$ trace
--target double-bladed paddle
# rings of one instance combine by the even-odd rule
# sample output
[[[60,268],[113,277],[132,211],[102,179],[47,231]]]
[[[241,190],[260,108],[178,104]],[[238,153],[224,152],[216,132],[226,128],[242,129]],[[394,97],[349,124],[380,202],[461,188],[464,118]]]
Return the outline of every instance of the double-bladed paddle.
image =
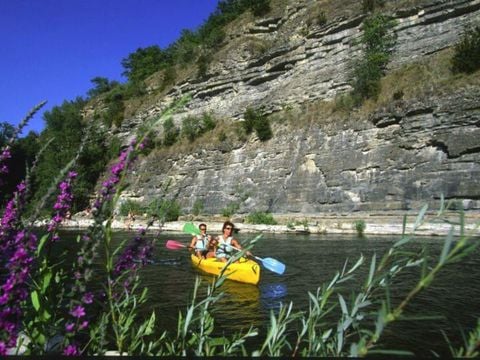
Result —
[[[283,274],[286,268],[285,264],[284,264],[277,260],[269,257],[265,258],[261,258],[253,255],[250,255],[262,263],[264,267],[271,271],[281,275]],[[199,229],[193,223],[189,222],[184,224],[183,231],[192,235],[200,235],[201,233]],[[241,250],[234,247],[230,246],[235,249],[239,251]]]
[[[192,223],[190,222],[188,222],[184,224],[183,228],[183,232],[186,233],[193,235],[201,235],[199,228]]]
[[[181,243],[177,241],[173,240],[167,240],[166,245],[167,248],[171,250],[176,250],[184,248],[187,248],[188,246]]]
[[[273,258],[268,257],[266,258],[261,258],[252,254],[251,256],[256,259],[262,263],[264,267],[271,271],[281,275],[284,273],[286,267],[284,264],[277,260]],[[231,246],[230,247],[238,251],[242,251],[241,250],[235,247]]]

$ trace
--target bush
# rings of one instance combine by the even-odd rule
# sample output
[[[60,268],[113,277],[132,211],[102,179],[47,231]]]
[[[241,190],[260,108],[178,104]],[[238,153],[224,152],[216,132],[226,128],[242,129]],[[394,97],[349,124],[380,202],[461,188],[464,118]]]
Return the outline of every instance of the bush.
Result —
[[[233,202],[229,204],[224,208],[222,210],[222,216],[226,217],[230,217],[236,213],[240,207],[239,203]]]
[[[253,212],[246,217],[246,222],[250,224],[261,224],[274,225],[278,224],[276,220],[273,217],[271,213],[265,212]]]
[[[161,222],[166,221],[176,221],[182,214],[180,206],[175,200],[170,200],[164,199],[160,200],[156,199],[149,203],[147,210],[147,214],[151,217],[158,218]]]
[[[189,116],[183,119],[182,124],[182,136],[186,137],[189,141],[193,141],[204,133],[212,130],[215,128],[216,124],[214,120],[210,114],[204,113],[201,118],[193,117],[194,116]]]
[[[242,124],[246,134],[251,134],[252,131],[255,130],[258,137],[261,141],[265,141],[270,139],[273,135],[270,124],[269,119],[261,113],[262,112],[258,109],[248,108],[246,110],[244,116],[244,121]]]
[[[87,91],[87,95],[90,97],[94,97],[99,95],[110,91],[114,88],[120,85],[117,81],[110,81],[106,78],[102,77],[96,77],[90,80],[95,85],[95,87]]]
[[[144,48],[139,48],[121,61],[121,63],[125,70],[122,74],[128,78],[129,82],[134,83],[140,82],[144,80],[149,76],[170,64],[171,58],[169,53],[164,51],[159,46],[155,45]]]
[[[179,130],[174,124],[172,118],[167,118],[163,124],[164,132],[163,140],[163,144],[166,146],[170,146],[176,143],[180,131]]]
[[[364,236],[364,232],[366,228],[366,224],[364,220],[356,220],[354,223],[354,227],[357,232],[357,234],[359,237],[363,237]]]
[[[134,214],[135,215],[142,215],[146,212],[146,208],[145,207],[141,202],[135,201],[129,199],[123,202],[122,201],[119,211],[119,215],[122,216],[126,216],[130,213]]]
[[[204,208],[203,201],[202,201],[198,199],[194,202],[192,209],[192,214],[196,216],[200,215],[203,212]]]
[[[385,0],[363,0],[362,3],[363,11],[366,12],[372,12],[378,8],[379,7],[383,7],[385,3]]]
[[[354,98],[358,104],[363,100],[369,98],[376,98],[380,91],[380,80],[384,73],[387,64],[390,58],[391,50],[394,44],[394,37],[389,33],[395,22],[390,20],[385,16],[381,14],[373,14],[365,19],[363,26],[363,33],[361,41],[364,47],[364,53],[363,58],[355,62],[353,72],[353,80]]]
[[[202,116],[202,132],[205,132],[213,130],[216,126],[216,122],[212,115],[208,113],[204,113]]]
[[[463,36],[460,41],[455,47],[455,51],[453,57],[451,61],[452,65],[452,70],[454,73],[458,73],[462,72],[467,73],[472,73],[480,68],[480,26],[477,26],[473,29],[468,29]]]
[[[182,122],[182,131],[181,129],[182,136],[186,137],[188,140],[192,142],[196,139],[199,132],[199,126],[198,119],[192,116],[187,116],[189,117],[184,118]]]
[[[267,14],[271,9],[270,4],[270,0],[252,0],[250,6],[251,10],[255,17],[256,16],[262,16]]]

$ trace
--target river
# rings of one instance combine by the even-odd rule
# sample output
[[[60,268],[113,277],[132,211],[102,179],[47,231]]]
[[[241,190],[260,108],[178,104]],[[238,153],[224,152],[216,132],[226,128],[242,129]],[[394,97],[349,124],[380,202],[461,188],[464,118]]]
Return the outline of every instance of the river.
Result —
[[[391,236],[370,236],[362,238],[352,235],[309,235],[287,234],[265,234],[255,245],[253,252],[259,257],[272,257],[286,263],[287,269],[283,275],[276,275],[263,267],[260,284],[256,286],[227,281],[222,286],[225,296],[213,307],[216,332],[228,334],[252,326],[258,327],[264,335],[271,311],[276,311],[281,303],[293,302],[295,310],[306,310],[308,306],[308,292],[316,293],[317,287],[331,280],[337,271],[341,270],[347,258],[352,266],[362,253],[368,260],[359,270],[355,279],[345,285],[344,293],[348,296],[350,290],[363,283],[368,273],[370,260],[375,252],[379,258],[400,238]],[[382,345],[386,348],[411,351],[418,355],[432,355],[428,349],[433,349],[442,355],[448,355],[448,346],[440,331],[441,328],[456,345],[461,337],[461,328],[471,330],[480,316],[478,301],[480,297],[480,255],[477,250],[473,255],[445,268],[434,281],[430,288],[418,295],[406,309],[405,315],[412,317],[437,317],[436,319],[399,321],[386,329]],[[175,332],[178,313],[185,310],[191,298],[195,277],[201,276],[204,286],[211,280],[211,276],[199,274],[191,265],[188,250],[169,250],[164,247],[167,239],[173,239],[187,244],[192,237],[183,234],[173,233],[162,233],[157,237],[153,263],[146,266],[141,272],[142,284],[148,287],[150,296],[147,311],[156,310],[160,328]],[[419,274],[418,269],[401,274],[396,281],[396,285],[392,293],[392,303],[400,301],[418,278]],[[408,247],[415,252],[425,247],[429,254],[439,254],[443,245],[443,237],[424,237],[415,239]],[[115,240],[132,237],[134,233],[116,232]],[[253,234],[238,234],[237,238],[243,243],[253,238]],[[73,238],[75,232],[66,232],[66,238]]]

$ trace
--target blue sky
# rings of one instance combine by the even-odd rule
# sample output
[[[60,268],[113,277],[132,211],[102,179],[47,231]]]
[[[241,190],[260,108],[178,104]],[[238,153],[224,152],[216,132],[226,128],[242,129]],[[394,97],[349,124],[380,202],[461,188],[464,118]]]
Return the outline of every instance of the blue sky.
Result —
[[[0,58],[0,121],[16,124],[26,115],[28,111],[43,100],[49,101],[32,120],[23,135],[30,130],[40,131],[44,126],[42,116],[43,112],[61,104],[65,100],[72,100],[79,96],[85,96],[87,90],[93,87],[91,79],[98,76],[123,82],[121,60],[139,48],[154,45],[164,48],[177,39],[182,29],[194,29],[201,25],[216,8],[218,0],[0,0],[0,43],[3,49]]]

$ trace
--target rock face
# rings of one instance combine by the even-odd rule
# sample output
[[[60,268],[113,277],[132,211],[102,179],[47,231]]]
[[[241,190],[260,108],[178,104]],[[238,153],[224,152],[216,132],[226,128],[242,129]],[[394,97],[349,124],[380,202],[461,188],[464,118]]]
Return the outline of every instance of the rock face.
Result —
[[[305,126],[274,125],[274,138],[264,143],[253,138],[229,149],[203,149],[190,154],[161,159],[152,154],[140,163],[130,180],[132,186],[126,196],[148,201],[163,194],[160,185],[169,182],[169,194],[173,195],[186,211],[190,210],[196,200],[202,200],[205,212],[218,213],[229,204],[239,205],[238,212],[269,211],[276,213],[303,213],[396,210],[414,209],[427,202],[437,205],[440,195],[461,200],[467,209],[480,209],[480,87],[470,86],[449,94],[431,95],[416,100],[392,102],[387,108],[364,117],[351,118],[347,126],[343,123],[326,127],[317,121]],[[182,94],[189,93],[194,97],[185,112],[174,117],[177,123],[187,115],[198,115],[206,111],[214,113],[218,117],[239,120],[248,106],[263,106],[267,113],[274,113],[289,106],[307,103],[317,99],[329,100],[348,89],[350,60],[359,52],[358,41],[362,16],[330,22],[325,26],[304,30],[302,19],[309,9],[305,2],[297,6],[288,8],[281,18],[265,19],[239,31],[235,36],[249,39],[272,40],[288,27],[289,36],[282,46],[277,46],[256,57],[249,53],[248,46],[237,46],[224,60],[211,69],[206,79],[186,82],[178,85],[163,101],[139,113],[125,124],[125,130],[157,116],[165,106]],[[480,0],[453,0],[449,1],[433,1],[423,6],[397,12],[395,56],[389,66],[393,69],[451,46],[457,41],[465,26],[473,24],[480,19]]]

